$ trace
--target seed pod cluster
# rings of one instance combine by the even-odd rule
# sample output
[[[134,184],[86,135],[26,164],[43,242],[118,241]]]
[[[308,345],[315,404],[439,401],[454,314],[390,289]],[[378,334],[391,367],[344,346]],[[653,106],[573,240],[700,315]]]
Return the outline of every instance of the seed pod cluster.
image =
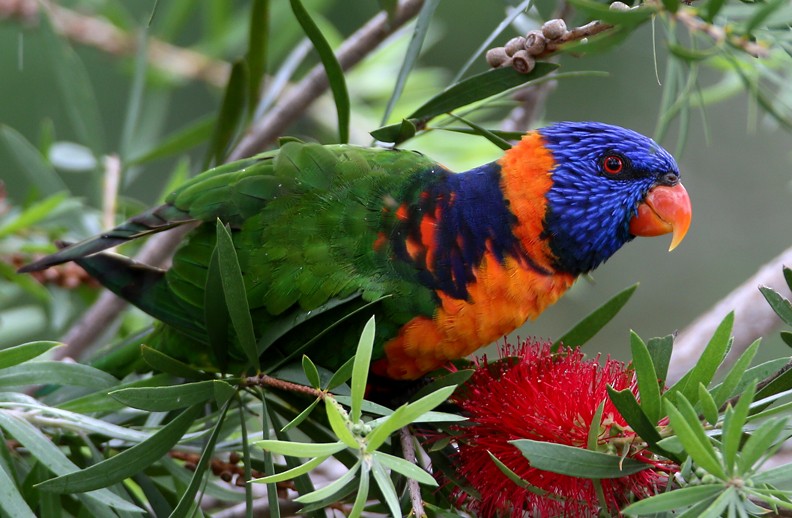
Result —
[[[486,54],[486,59],[491,68],[513,67],[518,72],[526,74],[532,71],[535,66],[536,58],[543,55],[549,42],[553,42],[562,38],[567,32],[566,23],[560,19],[553,19],[545,23],[540,30],[529,31],[525,36],[519,36],[511,39],[504,46],[490,49]]]

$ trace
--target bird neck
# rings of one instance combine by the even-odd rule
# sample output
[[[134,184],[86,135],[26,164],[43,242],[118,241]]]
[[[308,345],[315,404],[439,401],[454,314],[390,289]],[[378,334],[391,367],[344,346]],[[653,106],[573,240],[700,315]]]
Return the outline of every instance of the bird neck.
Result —
[[[555,270],[555,259],[550,247],[545,226],[545,221],[547,210],[547,195],[553,184],[552,172],[556,164],[551,151],[547,148],[541,135],[536,132],[529,132],[522,137],[521,141],[505,152],[498,162],[501,170],[500,188],[511,212],[516,218],[512,231],[525,253],[536,266],[550,273]]]

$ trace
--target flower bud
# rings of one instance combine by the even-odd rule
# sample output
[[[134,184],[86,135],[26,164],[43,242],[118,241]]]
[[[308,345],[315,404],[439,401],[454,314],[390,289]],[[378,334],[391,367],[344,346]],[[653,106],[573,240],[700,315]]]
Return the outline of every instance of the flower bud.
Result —
[[[540,55],[546,49],[546,39],[542,32],[537,30],[532,30],[525,35],[525,48],[531,56]]]
[[[507,56],[513,57],[517,51],[525,49],[526,38],[519,36],[514,38],[513,38],[507,42],[504,48]]]
[[[529,54],[527,50],[521,50],[512,55],[512,67],[518,72],[524,74],[530,73],[534,69],[535,65],[535,59]]]
[[[561,38],[567,31],[566,23],[561,19],[554,19],[548,21],[544,23],[541,30],[544,36],[549,40],[555,40]]]
[[[486,54],[486,58],[487,62],[491,67],[496,68],[506,65],[511,61],[504,48],[502,47],[496,47],[488,50]]]

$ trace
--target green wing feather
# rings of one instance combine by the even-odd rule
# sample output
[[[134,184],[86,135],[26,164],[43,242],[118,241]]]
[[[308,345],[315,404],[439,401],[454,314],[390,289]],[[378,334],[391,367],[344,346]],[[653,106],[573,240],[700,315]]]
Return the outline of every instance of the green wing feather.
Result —
[[[403,272],[396,270],[387,254],[374,254],[374,243],[383,230],[382,208],[395,202],[414,174],[440,166],[414,152],[288,142],[281,149],[222,166],[198,175],[167,197],[165,204],[139,215],[107,233],[66,248],[21,270],[32,271],[74,259],[107,287],[164,323],[151,338],[152,344],[167,353],[201,363],[211,362],[203,310],[210,259],[215,246],[214,225],[202,225],[191,232],[176,254],[168,272],[147,268],[123,258],[95,252],[192,221],[212,222],[218,219],[230,225],[261,350],[268,366],[280,365],[322,332],[347,317],[343,332],[333,331],[333,347],[313,347],[310,354],[330,367],[346,360],[357,341],[358,332],[371,313],[354,313],[386,294],[388,298],[377,303],[379,345],[415,314],[431,314],[434,308],[433,294]],[[243,358],[230,337],[230,358]]]

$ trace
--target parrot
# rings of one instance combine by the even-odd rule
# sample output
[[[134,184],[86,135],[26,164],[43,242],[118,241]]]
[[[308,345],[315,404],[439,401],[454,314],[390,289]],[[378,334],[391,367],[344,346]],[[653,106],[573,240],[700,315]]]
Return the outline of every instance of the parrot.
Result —
[[[282,141],[278,149],[215,167],[188,180],[157,206],[98,236],[67,246],[18,270],[29,273],[74,260],[103,285],[157,320],[148,344],[172,356],[205,366],[244,364],[244,356],[230,324],[219,328],[226,358],[219,358],[210,335],[218,336],[217,324],[206,324],[223,305],[209,288],[217,243],[217,221],[227,226],[237,255],[262,369],[275,369],[307,351],[312,360],[328,369],[337,368],[354,355],[361,326],[373,313],[377,322],[370,372],[389,380],[416,380],[452,361],[466,357],[535,318],[562,296],[580,276],[589,273],[635,237],[671,234],[671,251],[684,239],[691,222],[691,203],[674,157],[651,139],[627,128],[596,122],[559,122],[528,132],[496,160],[463,172],[454,172],[419,152],[402,149],[308,143],[294,139]],[[187,224],[194,224],[165,271],[104,250],[126,242]]]

